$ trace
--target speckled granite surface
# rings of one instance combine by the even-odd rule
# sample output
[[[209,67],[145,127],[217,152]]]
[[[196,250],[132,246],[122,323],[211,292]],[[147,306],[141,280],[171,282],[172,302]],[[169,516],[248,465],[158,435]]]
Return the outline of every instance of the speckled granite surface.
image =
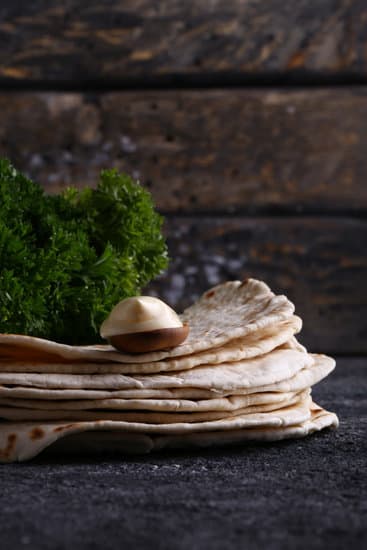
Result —
[[[120,549],[124,548],[161,549],[269,549],[299,548],[362,549],[367,543],[366,459],[367,455],[366,427],[367,419],[367,359],[344,359],[337,361],[337,370],[314,390],[315,399],[327,408],[338,413],[341,423],[339,431],[319,433],[306,439],[238,448],[163,454],[126,458],[106,457],[102,460],[86,458],[40,458],[29,463],[0,466],[0,546],[2,550],[29,549]]]

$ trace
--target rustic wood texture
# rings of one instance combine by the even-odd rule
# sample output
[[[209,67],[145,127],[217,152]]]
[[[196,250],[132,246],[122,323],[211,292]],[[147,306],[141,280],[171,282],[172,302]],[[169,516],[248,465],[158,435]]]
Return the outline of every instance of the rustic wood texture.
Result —
[[[367,171],[367,87],[301,88],[270,88],[270,83],[367,82],[367,5],[365,0],[268,0],[188,1],[169,0],[66,0],[62,2],[21,0],[0,3],[0,103],[0,154],[11,158],[15,165],[42,183],[48,192],[56,192],[69,185],[95,185],[100,169],[114,166],[135,176],[150,189],[159,209],[168,214],[166,229],[173,261],[167,274],[149,288],[181,310],[206,289],[223,280],[253,276],[265,279],[276,291],[288,294],[305,322],[301,340],[315,350],[337,353],[367,353],[366,230],[367,189],[365,178]],[[60,90],[56,93],[23,91],[23,87]],[[19,88],[19,92],[4,91],[6,84]],[[239,87],[248,84],[267,84],[261,88]],[[137,90],[110,91],[131,86]]]
[[[296,75],[319,74],[325,75],[348,74],[366,76],[367,59],[366,55],[367,37],[366,29],[367,7],[365,0],[297,0],[228,0],[224,1],[180,0],[67,0],[60,2],[45,0],[23,0],[16,2],[2,2],[0,9],[0,77],[4,80],[16,82],[20,80],[72,82],[73,86],[80,82],[130,81],[137,78],[167,79],[172,82],[180,82],[180,76],[202,78],[210,74],[244,76],[274,74]]]
[[[303,318],[304,324],[300,340],[313,351],[336,353],[367,353],[367,298],[366,283],[367,261],[365,251],[367,244],[367,222],[363,220],[343,218],[259,218],[247,219],[230,217],[202,219],[194,218],[168,219],[166,224],[171,260],[171,264],[167,273],[150,287],[150,291],[155,292],[179,310],[187,306],[208,288],[226,280],[254,277],[265,280],[275,292],[285,294],[296,304],[296,313]]]
[[[284,212],[360,210],[367,207],[367,187],[365,181],[367,170],[367,87],[307,91],[267,90],[144,91],[97,94],[0,92],[0,154],[10,157],[16,165],[38,179],[50,193],[71,184],[79,186],[95,185],[101,168],[115,166],[136,176],[151,190],[157,205],[163,212],[251,212],[280,210]]]

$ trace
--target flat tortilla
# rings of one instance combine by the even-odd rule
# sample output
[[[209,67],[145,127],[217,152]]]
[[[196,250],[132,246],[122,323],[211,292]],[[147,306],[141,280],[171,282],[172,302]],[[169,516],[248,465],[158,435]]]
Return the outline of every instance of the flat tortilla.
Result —
[[[196,434],[186,434],[182,436],[160,436],[101,431],[94,431],[84,432],[62,438],[57,441],[44,451],[44,456],[63,455],[96,457],[114,454],[120,456],[135,454],[145,454],[156,451],[175,449],[194,449],[231,446],[263,442],[269,443],[289,439],[299,439],[321,430],[331,428],[338,428],[338,420],[335,414],[315,406],[311,413],[311,419],[298,425],[278,428],[255,428],[222,432],[212,432]]]
[[[49,389],[19,386],[0,386],[0,398],[39,400],[71,400],[118,399],[187,399],[191,400],[210,399],[218,397],[232,395],[231,391],[186,387],[154,389],[108,390],[82,389]],[[276,383],[262,386],[241,389],[241,395],[265,392],[296,392],[301,391],[317,383],[327,376],[335,367],[335,360],[325,355],[311,354],[315,364],[310,365],[299,371],[292,377]]]
[[[106,452],[110,443],[110,450],[126,453],[138,452],[143,453],[165,448],[202,447],[239,444],[248,441],[275,441],[291,437],[303,437],[309,433],[329,427],[338,427],[338,420],[335,414],[329,413],[311,402],[306,404],[298,405],[272,413],[258,414],[217,421],[194,424],[186,424],[178,431],[176,425],[153,426],[107,421],[68,423],[53,422],[41,423],[13,423],[8,422],[0,423],[0,462],[24,461],[34,457],[61,438],[65,438],[63,445],[55,446],[55,452],[62,452],[68,449],[81,451],[83,447],[91,453],[92,449]],[[94,432],[86,435],[82,432]]]
[[[139,374],[187,370],[199,365],[212,364],[219,364],[225,362],[233,362],[265,354],[280,346],[306,351],[292,336],[300,331],[302,323],[299,317],[293,316],[288,320],[283,322],[276,326],[267,327],[255,333],[251,333],[244,337],[230,341],[220,347],[177,358],[168,358],[158,361],[143,363],[127,363],[106,361],[93,362],[63,361],[53,358],[47,362],[28,359],[0,359],[0,372],[29,372],[75,374]]]
[[[59,410],[96,410],[100,409],[107,410],[131,410],[183,412],[216,411],[230,411],[251,406],[264,404],[279,403],[292,398],[300,392],[264,392],[244,395],[236,395],[225,397],[216,397],[209,399],[198,400],[180,399],[100,399],[89,400],[87,399],[81,400],[48,400],[26,399],[0,398],[0,407],[13,407],[23,409],[32,409],[48,411]]]
[[[110,346],[69,346],[29,336],[0,334],[0,357],[4,360],[22,361],[65,362],[95,362],[150,363],[170,357],[185,356],[221,346],[232,340],[241,338],[273,326],[275,335],[276,327],[281,323],[292,318],[295,306],[284,296],[276,296],[265,283],[250,278],[244,281],[230,281],[217,286],[208,291],[194,304],[182,313],[182,320],[190,325],[190,332],[186,341],[174,349],[140,354],[124,354],[116,351]]]
[[[10,421],[51,421],[55,420],[84,421],[107,420],[153,424],[191,423],[215,420],[221,420],[230,417],[255,413],[263,413],[280,409],[300,402],[306,399],[310,392],[306,391],[299,394],[294,394],[288,400],[284,399],[278,402],[264,403],[231,410],[214,410],[195,412],[187,412],[181,411],[177,412],[126,410],[122,411],[110,410],[76,410],[70,409],[66,410],[58,409],[49,410],[39,409],[20,408],[11,406],[7,407],[0,407],[0,419]]]
[[[165,449],[204,448],[230,446],[252,443],[265,442],[276,442],[281,440],[302,438],[315,432],[325,429],[338,427],[338,420],[336,415],[325,410],[312,403],[311,418],[299,425],[276,428],[255,428],[222,432],[212,432],[196,434],[186,434],[182,436],[159,436],[128,433],[101,431],[95,431],[83,432],[62,438],[57,441],[45,450],[44,456],[61,455],[85,455],[89,457],[114,454],[120,456],[135,454],[144,454]]]
[[[254,358],[231,363],[201,366],[188,370],[172,373],[144,375],[103,374],[85,375],[22,373],[0,373],[0,385],[18,385],[45,388],[63,389],[70,388],[121,390],[126,389],[142,389],[190,387],[228,391],[235,394],[238,389],[263,386],[291,378],[300,370],[313,364],[314,360],[311,355],[293,349],[278,349],[268,354]]]

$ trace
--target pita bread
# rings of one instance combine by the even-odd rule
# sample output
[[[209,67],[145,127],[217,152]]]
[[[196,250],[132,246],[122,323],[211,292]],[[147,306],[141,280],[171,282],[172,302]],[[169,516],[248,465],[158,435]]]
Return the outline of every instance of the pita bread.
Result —
[[[65,445],[79,445],[81,432],[101,431],[102,435],[98,445],[98,439],[92,438],[97,443],[97,447],[111,440],[121,452],[149,452],[155,449],[174,447],[204,447],[225,444],[235,444],[250,440],[255,441],[274,441],[289,437],[302,437],[317,430],[332,426],[337,427],[338,421],[336,416],[318,407],[310,402],[271,413],[264,413],[234,417],[226,420],[191,424],[182,424],[179,430],[175,424],[163,425],[159,426],[109,421],[66,423],[49,422],[40,424],[29,422],[18,423],[8,422],[0,423],[0,462],[22,461],[32,458],[59,439],[68,436],[74,436],[65,440]],[[115,434],[106,434],[110,431]]]
[[[107,420],[142,423],[155,424],[190,423],[224,419],[228,417],[278,410],[303,401],[309,395],[309,391],[298,394],[294,394],[289,399],[271,403],[264,403],[231,410],[215,410],[195,412],[186,412],[182,411],[178,412],[148,411],[127,410],[123,411],[99,410],[64,410],[60,409],[46,410],[12,407],[0,407],[0,419],[11,421],[28,421],[32,420],[39,421],[61,420],[76,421],[82,421]]]
[[[294,305],[284,296],[276,296],[265,283],[250,278],[244,281],[230,281],[217,286],[208,291],[193,305],[183,312],[181,319],[190,325],[190,332],[186,342],[170,350],[133,355],[120,353],[110,346],[69,346],[29,336],[0,334],[0,358],[6,360],[55,362],[68,361],[95,362],[150,363],[170,357],[184,356],[225,345],[229,341],[247,336],[270,327],[274,327],[274,335],[279,324],[290,319],[294,312]]]
[[[312,357],[314,364],[297,372],[295,376],[283,380],[275,384],[264,385],[261,391],[274,391],[285,392],[298,391],[314,385],[320,381],[335,369],[335,360],[329,356],[318,354],[307,354]]]
[[[300,343],[295,336],[292,336],[286,343],[281,345],[280,347],[286,349],[295,349],[304,353],[307,353],[307,349],[301,344]]]
[[[225,362],[233,362],[265,354],[282,345],[288,348],[306,351],[292,336],[301,330],[302,323],[300,317],[293,316],[288,320],[281,323],[275,328],[271,326],[255,333],[251,333],[244,337],[230,341],[220,347],[177,358],[168,358],[149,363],[137,363],[85,362],[67,362],[53,361],[45,362],[25,360],[19,361],[0,360],[0,372],[30,372],[76,374],[101,374],[105,373],[114,374],[137,374],[187,370],[199,365],[210,364],[217,364]]]
[[[99,390],[69,389],[50,389],[15,386],[8,386],[0,385],[0,396],[14,398],[37,399],[53,400],[94,399],[120,398],[127,399],[147,399],[151,398],[156,399],[175,399],[180,398],[187,399],[209,399],[223,394],[214,390],[209,390],[193,388],[153,389],[111,390]]]
[[[290,392],[286,393],[276,392],[263,392],[245,395],[236,395],[225,397],[216,397],[209,399],[200,400],[176,399],[123,399],[67,400],[46,400],[28,399],[0,398],[0,407],[13,407],[23,409],[35,409],[47,411],[60,410],[69,410],[73,411],[84,410],[129,410],[152,411],[188,412],[211,411],[231,411],[256,405],[267,404],[281,403],[285,400],[290,400],[300,392]]]
[[[95,422],[107,429],[116,429],[127,432],[148,433],[172,433],[177,434],[189,432],[216,431],[264,426],[281,426],[298,424],[310,418],[310,409],[311,397],[308,397],[291,406],[278,409],[270,413],[264,412],[250,414],[244,413],[231,415],[221,419],[212,421],[206,421],[191,423],[183,422],[150,424],[141,422],[100,420],[94,421],[76,421],[66,426],[73,428],[77,431],[84,431],[85,428],[93,428]],[[55,428],[55,423],[47,421],[41,425],[36,426],[47,431]],[[0,424],[1,431],[7,431],[9,426],[14,426],[18,423],[10,422],[4,422]],[[25,425],[32,426],[32,422],[24,422]],[[29,431],[29,439],[32,435]]]
[[[310,410],[310,418],[298,425],[284,426],[276,428],[257,428],[237,430],[217,433],[210,432],[197,434],[189,434],[186,436],[160,436],[154,440],[154,446],[152,450],[160,450],[166,448],[205,447],[224,445],[232,445],[252,441],[252,442],[277,441],[284,439],[304,437],[312,433],[327,428],[337,428],[339,424],[337,416],[323,409],[314,403],[311,403]],[[95,435],[91,433],[87,435]]]
[[[300,370],[313,364],[314,360],[311,355],[296,350],[280,349],[265,355],[254,358],[231,363],[201,366],[188,370],[172,373],[130,376],[121,374],[69,375],[65,374],[13,373],[0,373],[0,385],[18,385],[42,388],[75,389],[79,388],[88,389],[141,389],[191,387],[229,391],[233,393],[242,388],[248,388],[271,384],[290,378]]]
[[[159,450],[169,449],[221,447],[260,442],[273,442],[293,438],[301,438],[318,431],[329,428],[338,428],[338,420],[336,415],[322,409],[313,403],[311,410],[311,418],[299,425],[276,428],[255,428],[222,432],[211,432],[195,434],[160,436],[116,432],[98,431],[83,432],[65,437],[60,439],[46,449],[45,455],[66,455],[64,454],[95,456],[113,453],[120,456],[131,454],[145,454]]]
[[[200,389],[192,387],[153,389],[114,390],[72,389],[50,389],[16,386],[0,386],[0,398],[46,400],[119,399],[188,399],[192,400],[207,399],[212,399],[217,397],[231,395],[231,391],[208,389]],[[241,395],[265,392],[298,392],[316,384],[328,375],[335,367],[335,361],[328,356],[312,354],[313,364],[299,371],[290,379],[264,386],[241,389]]]

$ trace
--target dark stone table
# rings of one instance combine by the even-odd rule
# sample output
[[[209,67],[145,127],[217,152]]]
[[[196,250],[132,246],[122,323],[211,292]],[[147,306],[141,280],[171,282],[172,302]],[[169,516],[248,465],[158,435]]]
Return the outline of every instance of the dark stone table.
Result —
[[[108,456],[103,461],[87,459],[38,459],[28,463],[0,466],[0,546],[1,550],[30,549],[121,549],[126,548],[173,549],[242,549],[249,548],[292,549],[304,548],[357,549],[367,547],[366,461],[367,447],[365,430],[367,417],[367,361],[363,359],[339,359],[337,371],[314,390],[315,399],[327,408],[338,413],[340,420],[340,430],[316,434],[306,439],[212,451],[175,452],[123,459]]]

